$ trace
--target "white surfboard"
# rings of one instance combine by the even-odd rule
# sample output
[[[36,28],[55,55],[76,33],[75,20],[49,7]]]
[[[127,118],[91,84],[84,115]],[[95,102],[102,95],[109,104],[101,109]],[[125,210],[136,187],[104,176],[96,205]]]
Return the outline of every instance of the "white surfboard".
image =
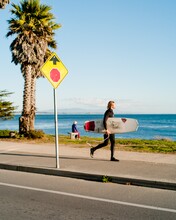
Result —
[[[108,118],[107,123],[107,127],[108,131],[112,134],[119,133],[124,133],[137,131],[139,125],[137,120],[136,119],[128,118]],[[103,120],[95,120],[93,121],[87,121],[84,123],[84,127],[85,131],[89,132],[100,133],[104,133],[106,132],[103,125]]]

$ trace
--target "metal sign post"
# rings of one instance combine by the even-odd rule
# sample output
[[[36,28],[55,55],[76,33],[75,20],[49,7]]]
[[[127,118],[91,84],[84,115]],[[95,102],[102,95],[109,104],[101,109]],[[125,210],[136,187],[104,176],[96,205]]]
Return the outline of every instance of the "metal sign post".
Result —
[[[56,168],[59,168],[59,156],[58,137],[58,127],[57,108],[57,104],[56,93],[56,89],[63,80],[68,73],[68,71],[56,53],[52,53],[51,55],[43,65],[40,69],[43,74],[48,80],[52,85],[54,88],[54,105],[55,123],[55,137],[56,155]]]
[[[58,122],[57,107],[57,101],[56,94],[56,90],[54,87],[54,108],[55,122],[55,142],[56,156],[56,168],[59,168],[59,151],[58,136]]]

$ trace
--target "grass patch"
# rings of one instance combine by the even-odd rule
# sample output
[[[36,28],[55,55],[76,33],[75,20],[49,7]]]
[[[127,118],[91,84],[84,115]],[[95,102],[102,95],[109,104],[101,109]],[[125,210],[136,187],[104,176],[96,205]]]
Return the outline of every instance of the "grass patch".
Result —
[[[129,151],[142,152],[163,153],[170,153],[175,154],[176,152],[176,141],[174,141],[166,139],[155,140],[135,139],[116,139],[116,149],[119,150]],[[12,141],[27,142],[36,144],[39,143],[54,143],[55,141],[55,136],[46,134],[41,131],[32,132],[32,134],[28,137],[20,136],[16,131],[15,133],[17,134],[13,138],[8,135],[12,131],[6,130],[0,130],[0,140],[3,141],[3,140],[8,141]],[[74,140],[70,139],[69,135],[59,135],[59,144],[67,145],[75,147],[82,147],[80,148],[88,147],[87,142],[91,143],[94,147],[98,144],[103,141],[103,138],[93,138],[85,136],[81,136],[81,140]],[[107,146],[106,149],[109,149],[109,146]]]
[[[176,141],[166,140],[152,140],[134,139],[116,139],[116,145],[120,147],[118,148],[123,148],[127,150],[135,151],[146,152],[166,153],[176,153]]]

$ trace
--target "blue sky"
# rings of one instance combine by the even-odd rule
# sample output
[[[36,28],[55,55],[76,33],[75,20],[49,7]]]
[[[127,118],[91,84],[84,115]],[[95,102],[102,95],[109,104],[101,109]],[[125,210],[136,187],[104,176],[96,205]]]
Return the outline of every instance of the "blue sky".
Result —
[[[56,18],[56,22],[62,24],[61,28],[57,30],[55,38],[58,43],[58,49],[55,51],[67,68],[69,72],[57,89],[57,98],[58,108],[60,112],[74,112],[76,111],[104,113],[108,100],[115,100],[117,105],[115,113],[172,113],[176,114],[176,0],[170,0],[73,0],[41,0],[41,4],[46,4],[52,6],[52,12]],[[20,67],[11,62],[11,54],[9,47],[14,37],[5,38],[8,25],[6,21],[11,17],[9,11],[12,6],[8,5],[5,10],[0,11],[1,28],[0,35],[1,46],[0,55],[1,71],[0,90],[7,90],[15,93],[8,98],[17,106],[20,112],[22,108],[24,80],[20,71]],[[54,107],[53,88],[46,78],[37,79],[36,96],[37,111],[52,111]],[[14,3],[19,3],[19,0],[13,0]]]

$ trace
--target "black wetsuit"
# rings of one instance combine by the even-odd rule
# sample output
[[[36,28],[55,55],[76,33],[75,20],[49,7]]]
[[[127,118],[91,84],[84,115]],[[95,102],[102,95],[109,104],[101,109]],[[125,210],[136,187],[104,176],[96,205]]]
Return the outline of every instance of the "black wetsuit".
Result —
[[[105,135],[104,133],[104,142],[100,144],[93,148],[94,151],[103,147],[107,146],[109,142],[110,139],[111,147],[110,146],[111,153],[111,160],[114,156],[115,140],[115,134],[109,134],[108,136],[107,132]],[[112,109],[110,107],[109,110],[108,108],[104,114],[103,123],[105,129],[107,130],[107,123],[106,123],[108,118],[113,117],[114,117],[114,113]]]

